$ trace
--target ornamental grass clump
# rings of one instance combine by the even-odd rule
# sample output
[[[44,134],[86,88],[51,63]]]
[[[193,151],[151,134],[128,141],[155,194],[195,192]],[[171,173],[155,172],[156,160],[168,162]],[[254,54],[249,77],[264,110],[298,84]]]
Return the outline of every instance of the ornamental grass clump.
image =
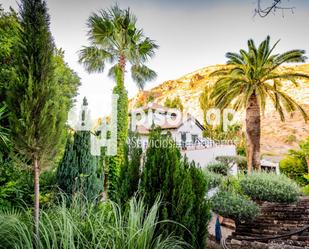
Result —
[[[240,186],[244,194],[250,196],[253,200],[258,201],[265,201],[283,203],[291,203],[297,201],[300,195],[300,190],[298,186],[295,182],[284,175],[278,175],[274,173],[259,172],[255,172],[250,175],[248,175],[240,180]]]
[[[157,200],[148,211],[142,201],[138,201],[134,197],[129,203],[127,211],[122,211],[120,207],[112,202],[106,202],[96,206],[86,202],[74,201],[70,207],[66,206],[67,201],[64,201],[58,205],[46,211],[41,212],[39,228],[40,233],[38,238],[33,235],[33,219],[29,210],[18,210],[14,209],[0,210],[0,248],[29,249],[33,249],[35,247],[39,249],[85,249],[100,248],[111,249],[175,249],[188,248],[187,244],[183,242],[177,237],[167,234],[160,234],[156,232],[158,221],[158,209],[160,205]],[[160,223],[165,222],[169,223],[169,221],[161,221]]]

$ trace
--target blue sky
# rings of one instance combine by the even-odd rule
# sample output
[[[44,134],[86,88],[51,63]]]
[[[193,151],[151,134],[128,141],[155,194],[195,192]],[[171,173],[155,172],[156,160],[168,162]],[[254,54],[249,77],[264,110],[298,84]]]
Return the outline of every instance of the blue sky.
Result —
[[[149,64],[158,74],[158,78],[154,81],[147,84],[146,90],[167,80],[177,78],[185,74],[206,66],[225,62],[225,53],[229,51],[237,51],[241,48],[246,47],[246,42],[250,37],[259,42],[270,34],[273,42],[281,38],[277,52],[298,48],[304,49],[309,52],[309,35],[307,30],[309,21],[309,0],[291,0],[285,4],[297,7],[293,14],[287,11],[282,18],[281,12],[266,18],[253,17],[257,0],[118,0],[119,5],[124,8],[129,7],[138,16],[138,26],[143,28],[146,35],[157,41],[160,47],[154,59]],[[79,75],[82,79],[82,85],[79,91],[78,102],[85,96],[88,98],[93,117],[101,116],[110,113],[111,94],[114,82],[107,77],[106,73],[89,75],[78,62],[78,51],[83,45],[87,45],[86,31],[87,33],[86,20],[92,12],[109,7],[115,2],[108,0],[47,0],[51,18],[51,29],[57,45],[65,50],[65,58],[67,62]],[[126,84],[130,96],[134,96],[138,91],[128,74]],[[6,8],[11,5],[16,8],[16,0],[1,0],[2,4]],[[264,0],[265,4],[272,0]]]

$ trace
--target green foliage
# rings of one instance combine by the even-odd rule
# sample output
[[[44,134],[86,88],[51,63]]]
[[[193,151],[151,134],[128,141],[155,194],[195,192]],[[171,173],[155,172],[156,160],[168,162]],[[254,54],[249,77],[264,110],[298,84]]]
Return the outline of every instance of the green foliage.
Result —
[[[289,135],[288,135],[285,142],[289,144],[291,144],[297,141],[297,139],[295,135],[291,134]]]
[[[206,180],[207,183],[208,181],[208,185],[209,189],[217,187],[221,185],[223,181],[223,176],[220,174],[215,173],[211,171],[210,172],[207,168],[203,170],[204,176]]]
[[[18,32],[20,25],[18,21],[17,14],[12,10],[6,12],[0,7],[0,65],[0,105],[2,105],[5,100],[6,96],[6,89],[9,83],[12,79],[14,75],[15,70],[14,65],[16,54],[14,49],[18,42]]]
[[[233,192],[221,191],[211,199],[212,206],[212,210],[217,213],[224,217],[233,219],[237,224],[244,222],[252,221],[259,214],[260,210],[259,206],[244,196]]]
[[[274,173],[256,172],[246,176],[240,180],[240,185],[243,192],[254,200],[284,203],[291,203],[297,201],[300,194],[299,188],[297,184],[284,175],[278,175]]]
[[[210,218],[210,210],[208,201],[205,198],[208,188],[208,184],[205,180],[203,172],[198,168],[196,167],[194,162],[189,163],[186,157],[181,162],[181,163],[175,175],[174,186],[172,201],[169,201],[171,206],[166,206],[167,213],[171,212],[170,219],[183,225],[185,228],[178,226],[172,226],[168,227],[168,231],[172,232],[173,231],[191,245],[195,248],[205,248],[206,244],[208,222]]]
[[[79,174],[78,171],[78,166],[76,160],[76,153],[73,149],[74,141],[73,135],[70,134],[67,138],[67,140],[64,154],[62,159],[57,169],[57,183],[60,189],[69,196],[73,195],[76,189],[76,180]]]
[[[33,189],[34,185],[32,179],[33,175],[26,163],[21,160],[15,156],[16,157],[11,157],[4,160],[0,160],[0,207],[19,207],[24,205],[29,206],[33,205]],[[58,192],[58,188],[56,184],[56,176],[54,170],[50,169],[42,172],[40,180],[40,199],[42,206],[46,207],[52,204]]]
[[[289,153],[291,155],[305,160],[305,159],[309,158],[309,136],[308,138],[304,140],[299,143],[299,149],[297,150],[290,150]]]
[[[131,200],[126,211],[122,211],[115,203],[109,202],[104,202],[98,207],[84,201],[74,199],[71,206],[67,207],[65,201],[41,213],[40,232],[39,240],[37,244],[39,249],[52,248],[58,249],[63,248],[77,249],[80,248],[90,249],[95,248],[118,249],[126,248],[135,249],[175,249],[188,248],[188,246],[178,238],[170,234],[162,234],[155,232],[158,225],[157,213],[160,205],[157,200],[148,211],[142,201]],[[31,212],[14,209],[0,209],[0,248],[15,248],[32,249],[35,241],[32,232],[32,222]],[[161,221],[167,224],[170,221]]]
[[[308,196],[309,196],[309,185],[307,185],[303,187],[302,188],[301,190],[303,195]]]
[[[77,167],[79,174],[76,181],[77,183],[77,190],[82,193],[90,200],[92,200],[98,197],[100,193],[103,189],[101,185],[99,176],[97,174],[97,158],[91,154],[90,149],[91,151],[90,137],[91,135],[89,131],[77,131],[74,135],[74,139],[73,150],[75,153],[76,159],[76,163],[75,167]]]
[[[28,204],[32,203],[32,199],[31,192],[30,188],[32,187],[31,180],[31,172],[25,169],[22,169],[21,165],[12,159],[1,159],[0,162],[0,207],[7,207],[18,206],[24,203],[28,203]]]
[[[306,59],[304,50],[293,50],[280,54],[272,54],[278,42],[273,46],[270,45],[270,38],[269,36],[257,47],[253,40],[248,40],[248,51],[243,50],[239,53],[226,53],[228,66],[215,71],[210,75],[213,77],[218,77],[211,95],[214,99],[215,105],[219,108],[225,108],[231,104],[234,99],[234,107],[237,111],[241,108],[247,108],[250,97],[254,93],[258,99],[258,101],[261,105],[261,109],[264,111],[267,97],[269,96],[280,115],[281,119],[284,119],[284,108],[289,112],[299,110],[307,121],[307,115],[303,108],[283,91],[280,80],[288,80],[297,85],[296,79],[302,78],[307,80],[309,75],[290,71],[289,72],[277,70],[278,67],[284,63],[305,62]],[[237,80],[237,84],[233,83]]]
[[[148,103],[153,102],[155,98],[153,98],[155,97],[151,94],[147,96],[146,103]]]
[[[125,161],[123,166],[121,167],[120,174],[118,181],[118,186],[117,191],[118,199],[121,205],[126,204],[134,195],[138,190],[139,181],[141,172],[141,163],[142,149],[138,141],[138,137],[134,134],[129,135],[129,142],[126,146],[125,157]]]
[[[209,218],[209,206],[205,199],[208,184],[205,180],[203,172],[192,163],[189,163],[187,159],[181,160],[180,152],[170,135],[165,136],[161,136],[160,130],[157,129],[152,131],[149,139],[149,143],[146,154],[146,160],[141,181],[141,191],[145,198],[145,202],[149,207],[154,203],[159,194],[161,194],[163,204],[159,212],[159,220],[169,219],[182,224],[185,228],[177,227],[173,225],[165,226],[160,226],[160,231],[165,230],[172,232],[181,237],[195,248],[203,248],[206,240],[207,225]]]
[[[156,77],[156,73],[144,64],[154,55],[155,51],[158,47],[154,42],[143,34],[143,30],[136,27],[136,18],[129,9],[121,10],[117,4],[107,10],[102,10],[98,13],[94,13],[89,17],[88,22],[89,31],[88,36],[91,46],[83,48],[80,52],[80,62],[84,65],[88,72],[103,72],[106,63],[118,61],[109,69],[109,76],[115,79],[116,83],[113,93],[119,96],[117,107],[118,114],[117,119],[117,156],[110,157],[107,161],[108,171],[108,178],[108,195],[112,200],[116,200],[116,194],[117,182],[121,168],[124,162],[124,148],[127,137],[128,123],[128,99],[126,90],[124,86],[124,76],[126,69],[127,61],[131,66],[131,74],[132,78],[136,83],[138,88],[142,89],[147,81],[152,80]]]
[[[175,97],[174,99],[166,98],[164,105],[165,107],[179,109],[181,111],[183,111],[183,107],[184,108],[181,100],[179,96]]]
[[[280,172],[286,175],[287,176],[291,179],[295,180],[298,184],[303,185],[307,184],[307,180],[304,178],[304,174],[308,172],[307,164],[305,160],[303,158],[297,157],[290,155],[288,155],[282,159],[279,164],[280,170]]]
[[[118,179],[120,172],[120,170],[124,163],[125,157],[125,152],[124,150],[128,135],[128,98],[127,93],[124,86],[124,73],[120,66],[115,66],[114,71],[115,69],[116,80],[117,84],[114,88],[113,93],[118,95],[117,108],[118,113],[117,114],[117,155],[109,157],[108,162],[108,195],[111,200],[117,201],[117,185]]]
[[[136,83],[139,89],[143,89],[145,82],[153,79],[156,77],[156,73],[144,65],[150,58],[154,56],[155,51],[158,47],[152,40],[144,36],[143,30],[138,28],[136,24],[137,19],[129,8],[124,10],[120,9],[118,5],[114,5],[109,10],[102,10],[98,13],[93,13],[89,18],[87,23],[89,28],[88,37],[92,45],[88,47],[84,47],[80,52],[80,61],[89,72],[101,72],[104,70],[106,62],[113,62],[118,61],[120,66],[124,67],[127,60],[131,65],[131,72],[132,78]],[[114,65],[109,72],[110,76],[114,77]]]
[[[226,176],[228,175],[230,170],[230,166],[227,164],[220,162],[218,163],[212,163],[207,165],[207,169],[212,172]]]
[[[231,167],[235,164],[237,165],[239,170],[246,170],[247,168],[247,161],[246,157],[242,156],[219,156],[215,158],[217,159],[216,160],[222,163]]]

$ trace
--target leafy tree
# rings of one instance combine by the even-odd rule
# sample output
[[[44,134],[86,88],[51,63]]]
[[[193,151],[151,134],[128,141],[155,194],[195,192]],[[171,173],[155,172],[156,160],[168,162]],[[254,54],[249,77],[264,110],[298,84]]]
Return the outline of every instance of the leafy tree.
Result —
[[[54,66],[53,61],[54,45],[49,28],[49,17],[47,10],[46,2],[39,0],[22,0],[20,7],[20,29],[18,35],[18,41],[15,53],[16,55],[16,77],[9,87],[7,99],[12,141],[14,145],[14,149],[26,157],[27,161],[32,163],[34,178],[34,210],[35,230],[37,237],[39,233],[39,180],[41,168],[49,163],[48,162],[56,153],[66,120],[66,110],[62,108],[64,104],[61,86],[54,76]]]
[[[303,116],[306,121],[308,117],[306,113],[302,107],[282,90],[282,85],[281,80],[286,80],[291,82],[297,86],[297,79],[309,79],[308,75],[288,70],[281,70],[280,67],[283,63],[296,62],[304,62],[306,58],[304,50],[293,50],[280,54],[272,54],[278,42],[271,48],[270,43],[269,35],[257,48],[253,40],[248,40],[248,51],[240,50],[240,53],[226,53],[228,59],[227,66],[212,73],[211,77],[218,77],[213,89],[212,96],[215,100],[215,105],[220,109],[225,108],[232,103],[236,110],[243,108],[246,110],[246,127],[248,167],[249,173],[253,169],[260,170],[260,157],[261,113],[265,108],[267,97],[271,100],[275,107],[276,111],[280,114],[281,120],[284,120],[284,109],[290,113],[298,110]]]
[[[134,195],[138,191],[139,183],[141,172],[141,165],[142,149],[138,141],[138,138],[136,134],[129,134],[129,143],[126,144],[125,153],[125,160],[124,164],[121,168],[120,172],[117,192],[119,201],[122,204],[126,204]]]
[[[299,145],[299,149],[297,150],[290,150],[289,153],[290,155],[298,158],[302,160],[306,163],[308,174],[309,172],[309,138],[308,138],[305,140],[300,142]]]
[[[304,176],[308,171],[307,166],[305,161],[298,157],[293,156],[291,155],[287,155],[279,162],[280,172],[284,174],[290,178],[294,180],[299,184],[304,186],[307,182],[307,181],[304,177]]]
[[[181,160],[180,152],[173,141],[170,135],[165,136],[161,136],[160,130],[155,129],[151,134],[149,140],[149,145],[146,154],[146,159],[141,180],[141,192],[148,207],[152,205],[160,195],[162,199],[162,206],[159,212],[159,219],[163,220],[167,219],[172,220],[183,225],[185,227],[180,227],[174,224],[165,225],[161,224],[158,230],[172,232],[183,239],[195,248],[204,248],[206,239],[207,230],[207,226],[209,218],[209,206],[204,197],[207,191],[207,183],[201,170],[196,167],[194,163],[189,163],[187,159]]]
[[[103,72],[106,63],[109,62],[113,64],[109,71],[109,76],[115,79],[116,85],[113,92],[119,96],[117,106],[118,110],[117,131],[117,156],[111,158],[109,164],[109,183],[108,185],[111,199],[116,188],[117,177],[119,173],[120,168],[124,161],[124,146],[127,138],[128,122],[128,99],[126,90],[124,84],[124,77],[127,63],[131,64],[131,74],[132,78],[136,83],[139,89],[143,89],[145,82],[156,78],[156,73],[152,70],[148,68],[145,64],[150,58],[154,56],[154,52],[158,47],[152,40],[144,36],[143,30],[136,27],[136,18],[131,12],[129,8],[124,10],[120,9],[117,4],[107,10],[102,10],[98,13],[94,13],[89,17],[88,22],[89,31],[88,35],[91,45],[83,48],[80,52],[80,62],[84,65],[88,72]]]
[[[18,32],[20,25],[18,20],[17,15],[12,9],[8,12],[6,12],[2,9],[0,4],[0,64],[0,105],[5,101],[6,94],[5,93],[9,82],[11,81],[15,71],[14,63],[15,57],[14,48],[18,42]],[[7,127],[8,123],[7,119],[1,121],[6,125]]]

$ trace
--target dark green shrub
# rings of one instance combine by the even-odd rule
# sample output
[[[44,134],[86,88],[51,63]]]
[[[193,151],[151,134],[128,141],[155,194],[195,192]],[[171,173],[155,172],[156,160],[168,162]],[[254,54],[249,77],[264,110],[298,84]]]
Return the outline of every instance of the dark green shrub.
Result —
[[[290,178],[296,181],[297,183],[301,185],[305,185],[308,181],[304,178],[304,174],[308,172],[307,163],[306,165],[306,160],[303,159],[295,156],[289,155],[288,155],[280,161],[279,165],[280,169],[280,172],[284,174]]]
[[[221,191],[211,199],[212,206],[212,210],[217,213],[226,218],[229,218],[234,220],[236,224],[241,224],[239,223],[251,221],[259,214],[260,210],[259,206],[245,196],[231,192],[227,192]]]
[[[240,185],[243,192],[254,200],[260,201],[264,201],[284,203],[291,203],[297,201],[300,194],[300,190],[296,183],[284,175],[279,175],[272,173],[260,172],[256,172],[246,176],[240,180]]]
[[[97,158],[91,154],[91,143],[90,139],[91,133],[88,131],[76,131],[73,138],[68,138],[65,152],[62,160],[57,170],[57,181],[61,189],[71,198],[75,193],[80,192],[84,195],[87,199],[92,200],[98,197],[100,193],[103,189],[102,182],[97,173]]]
[[[118,200],[121,205],[126,204],[134,195],[138,190],[139,181],[141,172],[141,163],[142,149],[138,141],[138,137],[134,134],[129,134],[129,142],[126,146],[125,151],[125,158],[124,165],[121,167],[120,174],[118,181],[118,188],[117,190]]]
[[[224,163],[220,162],[218,163],[212,163],[208,165],[207,164],[207,169],[212,172],[226,176],[227,176],[230,170],[230,166]]]
[[[141,193],[145,196],[144,199],[148,207],[151,207],[160,194],[162,201],[162,205],[159,212],[159,220],[171,220],[181,224],[186,228],[177,226],[172,224],[168,225],[162,224],[159,228],[160,232],[165,230],[169,233],[173,232],[177,236],[182,238],[195,248],[205,248],[207,230],[207,226],[210,215],[209,205],[205,197],[208,189],[208,185],[200,168],[196,167],[194,163],[189,163],[185,157],[182,161],[180,152],[170,135],[162,136],[159,130],[156,129],[151,133],[146,154],[146,159],[141,180]]]

